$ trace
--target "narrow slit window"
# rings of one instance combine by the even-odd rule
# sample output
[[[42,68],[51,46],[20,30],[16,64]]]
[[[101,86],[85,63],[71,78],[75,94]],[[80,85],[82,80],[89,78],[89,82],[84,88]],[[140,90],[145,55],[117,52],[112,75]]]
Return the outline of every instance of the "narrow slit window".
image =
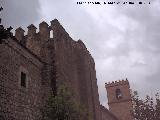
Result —
[[[51,30],[50,33],[50,38],[53,38],[53,30]]]
[[[116,89],[116,97],[117,99],[121,99],[122,97],[122,93],[120,89]]]
[[[22,87],[26,87],[26,74],[23,72],[21,72],[21,85]]]

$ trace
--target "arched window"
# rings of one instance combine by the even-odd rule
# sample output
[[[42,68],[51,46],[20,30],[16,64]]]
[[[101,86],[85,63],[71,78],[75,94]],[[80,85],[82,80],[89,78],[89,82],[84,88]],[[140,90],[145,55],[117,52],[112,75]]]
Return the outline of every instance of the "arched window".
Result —
[[[116,97],[118,100],[122,98],[122,93],[120,89],[116,89],[115,93],[116,91]]]

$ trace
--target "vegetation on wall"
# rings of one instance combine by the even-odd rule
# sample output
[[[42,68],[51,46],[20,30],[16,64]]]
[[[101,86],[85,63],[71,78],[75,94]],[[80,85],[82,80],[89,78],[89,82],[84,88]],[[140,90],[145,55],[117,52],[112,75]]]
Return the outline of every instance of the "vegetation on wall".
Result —
[[[48,100],[47,103],[42,111],[42,120],[77,120],[86,119],[86,115],[87,116],[87,120],[91,120],[91,116],[88,113],[86,108],[82,105],[79,102],[75,101],[73,91],[72,93],[68,86],[66,85],[61,85],[57,90],[57,95],[51,95]]]

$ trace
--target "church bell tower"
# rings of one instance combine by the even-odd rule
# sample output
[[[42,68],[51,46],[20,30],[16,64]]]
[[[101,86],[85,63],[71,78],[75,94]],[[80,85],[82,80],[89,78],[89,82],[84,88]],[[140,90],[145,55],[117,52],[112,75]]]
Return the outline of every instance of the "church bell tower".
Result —
[[[105,86],[107,91],[108,103],[109,107],[109,111],[113,113],[115,116],[121,120],[133,120],[131,114],[131,110],[133,109],[132,107],[132,103],[130,90],[130,86],[128,81],[127,79],[125,80],[117,81],[110,83],[106,83]]]

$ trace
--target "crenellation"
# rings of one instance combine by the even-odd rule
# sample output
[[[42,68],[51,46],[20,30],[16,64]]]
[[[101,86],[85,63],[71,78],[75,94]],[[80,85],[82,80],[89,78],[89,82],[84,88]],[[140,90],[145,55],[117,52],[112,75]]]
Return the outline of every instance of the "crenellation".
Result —
[[[38,25],[40,26],[47,27],[48,29],[49,24],[48,26],[47,22],[43,21]]]
[[[81,104],[86,105],[86,108],[93,118],[95,120],[101,120],[99,105],[100,105],[99,100],[98,92],[96,75],[94,59],[93,58],[87,49],[85,45],[81,40],[75,41],[73,40],[58,21],[56,18],[55,20],[51,21],[51,25],[49,25],[45,22],[39,23],[39,32],[35,30],[38,29],[32,24],[27,27],[28,31],[26,36],[24,36],[24,30],[19,27],[16,31],[16,37],[19,41],[26,40],[24,46],[11,38],[5,41],[6,43],[3,44],[0,51],[3,55],[0,60],[4,64],[8,67],[11,72],[6,71],[6,76],[4,72],[5,68],[0,67],[0,88],[2,84],[4,86],[2,82],[5,76],[5,86],[13,86],[12,90],[13,89],[18,89],[12,94],[18,102],[12,100],[11,102],[18,106],[14,106],[16,110],[12,110],[13,106],[9,106],[8,102],[7,106],[11,112],[15,116],[16,120],[34,120],[38,119],[37,116],[41,116],[39,112],[39,108],[44,106],[45,102],[53,89],[54,93],[61,82],[62,83],[69,82],[73,88],[76,97],[75,100],[79,101]],[[21,72],[25,72],[19,69],[21,66],[26,69],[27,83],[26,91],[20,84],[21,82]],[[53,30],[53,38],[50,38],[50,35]],[[15,71],[14,77],[12,71]],[[9,50],[5,49],[10,46]],[[0,99],[0,105],[2,104]],[[21,105],[21,108],[17,107]],[[11,91],[6,91],[9,93]],[[17,87],[14,86],[17,85]]]
[[[81,51],[84,51],[82,52],[87,53],[85,54],[91,56],[91,55],[87,49],[84,43],[80,40],[76,41],[75,42],[74,48],[75,47]]]
[[[27,35],[30,36],[34,36],[36,34],[36,30],[37,28],[32,24],[27,27],[28,28],[28,32]]]
[[[82,41],[82,40],[79,39],[77,42],[78,44],[79,42],[79,44],[82,48],[87,49],[85,45]]]
[[[25,31],[20,27],[15,30],[15,35],[16,39],[20,42],[23,38],[24,37],[24,33]]]
[[[89,63],[93,65],[93,69],[95,67],[95,63],[93,58],[89,51],[87,49],[83,42],[80,40],[76,41],[75,41],[73,45],[74,48],[81,52],[82,55],[83,53],[83,55],[89,62]]]
[[[105,83],[105,87],[108,88],[106,87],[111,87],[119,85],[122,85],[129,84],[129,81],[127,79],[126,77],[126,80],[122,79],[123,80],[113,81],[110,83],[111,82]]]
[[[130,90],[130,87],[128,79],[126,77],[125,81],[124,79],[117,81],[112,81],[112,83],[106,83],[105,85],[107,92],[108,103],[109,107],[109,111],[113,113],[115,116],[121,120],[133,120],[131,113],[132,107],[132,102]]]
[[[89,51],[87,49],[84,43],[80,40],[77,41],[78,44],[77,45],[80,50],[85,52],[86,54],[87,55],[92,58],[93,58]]]
[[[66,38],[69,38],[69,35],[63,27],[59,22],[57,19],[55,19],[50,22],[51,24],[51,28],[53,31],[53,38],[57,39],[58,40],[62,40],[62,38],[65,38],[65,40],[69,40]]]
[[[39,26],[39,31],[41,39],[44,40],[44,41],[49,39],[50,37],[50,30],[49,25],[45,22],[44,21],[40,23]]]

